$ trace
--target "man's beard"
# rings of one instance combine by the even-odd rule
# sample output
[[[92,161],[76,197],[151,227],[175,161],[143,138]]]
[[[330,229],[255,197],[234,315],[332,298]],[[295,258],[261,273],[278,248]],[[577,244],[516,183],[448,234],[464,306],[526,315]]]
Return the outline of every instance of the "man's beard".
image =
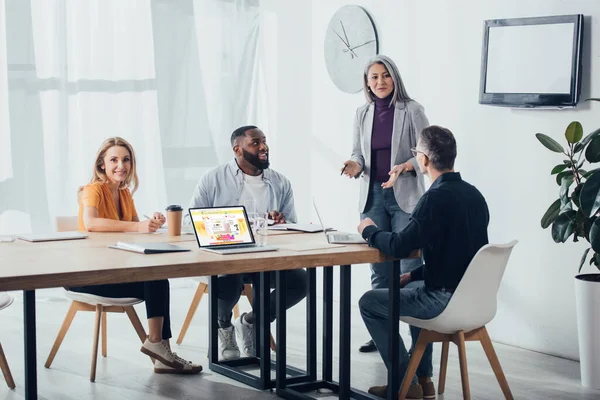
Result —
[[[268,169],[270,164],[268,158],[268,152],[267,155],[267,159],[263,161],[263,160],[260,159],[258,155],[255,155],[250,153],[243,149],[242,148],[243,154],[243,158],[252,165],[260,170]]]

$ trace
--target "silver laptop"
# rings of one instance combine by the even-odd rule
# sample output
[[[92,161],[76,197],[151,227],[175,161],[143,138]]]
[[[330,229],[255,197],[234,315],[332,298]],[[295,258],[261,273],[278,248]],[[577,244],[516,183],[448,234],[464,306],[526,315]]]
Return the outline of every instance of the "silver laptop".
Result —
[[[203,250],[223,255],[256,252],[276,251],[278,248],[274,246],[258,246],[255,242],[254,236],[244,206],[231,206],[229,207],[189,208],[189,214],[197,241],[199,247]]]
[[[333,244],[362,244],[367,243],[360,234],[356,233],[355,234],[351,233],[340,232],[334,231],[330,228],[326,228],[323,222],[315,201],[313,197],[313,205],[317,214],[320,223],[328,243]]]
[[[51,233],[35,234],[17,235],[16,238],[27,241],[32,242],[59,241],[64,240],[70,240],[85,239],[89,236],[81,232],[73,231],[67,232],[57,232]]]

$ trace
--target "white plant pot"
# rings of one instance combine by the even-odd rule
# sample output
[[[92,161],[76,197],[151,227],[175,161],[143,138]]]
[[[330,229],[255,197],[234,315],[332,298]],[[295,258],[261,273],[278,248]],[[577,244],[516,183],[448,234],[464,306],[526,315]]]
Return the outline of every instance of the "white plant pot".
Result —
[[[583,274],[576,276],[575,282],[577,317],[581,378],[581,382],[584,387],[594,389],[600,390],[600,274]]]

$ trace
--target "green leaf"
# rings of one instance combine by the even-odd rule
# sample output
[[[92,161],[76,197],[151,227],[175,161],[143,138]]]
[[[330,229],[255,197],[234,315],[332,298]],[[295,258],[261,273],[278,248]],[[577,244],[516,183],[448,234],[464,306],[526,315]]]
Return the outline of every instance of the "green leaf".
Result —
[[[590,219],[585,216],[581,210],[577,210],[576,219],[575,217],[574,241],[576,242],[579,237],[584,238],[589,241],[589,230],[591,226]]]
[[[543,145],[548,149],[554,152],[560,153],[564,153],[565,152],[563,147],[557,142],[553,139],[548,136],[541,133],[536,133],[536,137],[541,143]]]
[[[585,159],[591,163],[599,162],[600,160],[600,137],[595,137],[590,143],[587,147],[585,151]]]
[[[583,129],[581,125],[578,121],[572,121],[568,126],[565,132],[565,139],[566,137],[568,143],[573,144],[577,143],[578,142],[582,139],[583,135]]]
[[[590,229],[590,243],[592,248],[595,252],[599,252],[600,250],[600,219],[596,219],[592,225]]]
[[[588,254],[591,249],[592,248],[589,248],[585,250],[580,262],[579,269],[578,268],[578,273],[580,273],[583,265],[584,264]]]
[[[561,183],[561,189],[560,187],[559,197],[561,201],[561,210],[566,204],[570,203],[570,199],[568,193],[569,187],[572,185],[573,181],[572,176],[570,177],[568,176],[564,176]]]
[[[574,176],[572,171],[568,170],[570,171],[565,171],[558,174],[556,178],[556,181],[559,186],[562,185],[563,178],[569,177],[572,181],[573,176]]]
[[[576,144],[574,148],[574,152],[578,152],[582,150],[589,142],[599,135],[600,135],[600,129],[598,129],[589,134],[578,143]]]
[[[567,165],[561,164],[562,165],[557,165],[552,169],[551,174],[552,175],[558,174],[559,173],[563,171],[567,168]]]
[[[583,178],[587,179],[597,171],[600,171],[600,168],[596,169],[595,169],[588,171],[581,170],[582,176]]]
[[[558,216],[552,225],[552,236],[553,240],[557,243],[563,243],[567,241],[569,237],[573,232],[575,225],[575,221],[576,211],[570,210]]]
[[[576,186],[571,195],[571,199],[575,205],[576,207],[580,208],[580,194],[583,187],[583,183],[581,183]]]
[[[589,217],[593,216],[597,213],[600,208],[600,172],[596,171],[586,180],[581,191],[580,198],[580,204],[581,208],[585,215]]]
[[[562,200],[558,199],[557,200],[553,202],[543,216],[541,220],[541,227],[544,229],[548,228],[554,221],[558,216],[560,208],[561,201]]]

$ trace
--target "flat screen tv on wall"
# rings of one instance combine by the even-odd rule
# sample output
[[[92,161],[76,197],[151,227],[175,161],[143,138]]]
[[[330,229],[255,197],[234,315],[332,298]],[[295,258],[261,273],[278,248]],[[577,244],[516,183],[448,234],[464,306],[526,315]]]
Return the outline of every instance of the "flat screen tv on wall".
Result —
[[[482,104],[512,107],[574,107],[579,99],[581,83],[583,28],[583,14],[572,15],[488,20],[485,21],[483,44],[479,102]]]

